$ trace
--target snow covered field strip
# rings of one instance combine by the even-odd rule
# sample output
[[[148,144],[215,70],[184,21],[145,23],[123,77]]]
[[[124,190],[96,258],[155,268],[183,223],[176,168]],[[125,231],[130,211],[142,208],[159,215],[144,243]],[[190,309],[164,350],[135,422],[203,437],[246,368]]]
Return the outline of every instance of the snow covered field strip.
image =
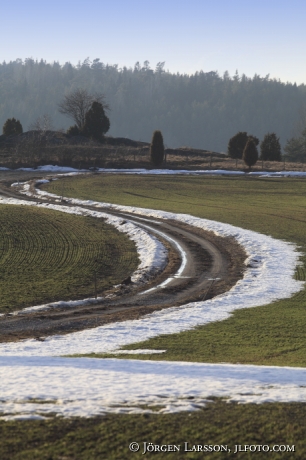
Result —
[[[176,170],[158,169],[154,170],[142,169],[116,169],[100,168],[97,172],[106,173],[110,173],[137,174],[144,175],[148,174],[157,175],[241,175],[245,176],[252,175],[256,175],[262,177],[306,177],[306,172],[294,171],[283,171],[277,172],[265,171],[247,172],[235,170],[224,170],[220,169],[214,170]]]
[[[154,362],[110,359],[105,360],[82,358],[42,358],[0,357],[0,365],[2,370],[0,411],[6,419],[40,417],[53,413],[65,416],[87,416],[108,413],[138,413],[151,411],[140,407],[144,405],[159,406],[158,412],[165,413],[188,410],[196,410],[207,403],[207,398],[211,396],[222,397],[242,403],[252,403],[298,401],[306,402],[306,369],[215,364]]]
[[[130,221],[102,212],[94,211],[78,207],[70,207],[44,203],[38,203],[10,198],[0,198],[0,204],[20,205],[27,206],[32,206],[51,209],[71,214],[96,217],[105,219],[107,223],[116,227],[120,231],[125,233],[135,242],[140,262],[138,267],[131,277],[134,283],[144,283],[164,268],[167,262],[167,251],[163,244],[158,239]],[[62,301],[25,308],[22,312],[47,309],[52,307],[69,306],[73,307],[79,305],[90,303],[95,303],[102,299],[96,299],[92,298],[76,301]]]
[[[306,177],[306,172],[296,171],[282,171],[276,172],[266,171],[246,172],[238,170],[235,171],[218,169],[214,170],[185,170],[151,169],[137,168],[133,169],[113,168],[99,168],[96,172],[104,173],[129,174],[177,175],[245,175],[243,176],[254,175],[265,177]],[[91,171],[84,169],[78,169],[70,167],[66,167],[53,165],[46,165],[35,168],[20,168],[16,171],[22,171],[35,172],[39,171],[49,173],[73,173],[77,174]],[[14,171],[7,168],[1,167],[0,171]]]

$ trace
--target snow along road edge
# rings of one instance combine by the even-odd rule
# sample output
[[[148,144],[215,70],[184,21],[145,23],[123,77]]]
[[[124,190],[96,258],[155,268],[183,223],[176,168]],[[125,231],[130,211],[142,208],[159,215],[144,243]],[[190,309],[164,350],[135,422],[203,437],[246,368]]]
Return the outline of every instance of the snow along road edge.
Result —
[[[207,230],[212,231],[221,236],[232,236],[244,247],[248,255],[246,263],[248,267],[243,278],[229,291],[221,295],[205,301],[192,302],[182,306],[169,308],[155,312],[139,319],[124,322],[112,323],[92,329],[76,332],[68,335],[47,337],[43,343],[32,340],[0,345],[0,353],[12,355],[35,356],[41,355],[48,356],[69,354],[113,351],[125,345],[136,343],[163,334],[176,333],[215,321],[219,321],[228,318],[231,313],[237,309],[253,307],[268,304],[277,300],[290,297],[303,288],[304,283],[293,279],[294,271],[300,255],[294,244],[274,239],[271,237],[230,225],[199,218],[184,214],[177,214],[161,211],[96,202],[65,198],[70,204],[96,206],[97,208],[110,209],[165,219],[173,219]],[[39,197],[56,196],[36,189]],[[25,192],[29,193],[29,186]]]

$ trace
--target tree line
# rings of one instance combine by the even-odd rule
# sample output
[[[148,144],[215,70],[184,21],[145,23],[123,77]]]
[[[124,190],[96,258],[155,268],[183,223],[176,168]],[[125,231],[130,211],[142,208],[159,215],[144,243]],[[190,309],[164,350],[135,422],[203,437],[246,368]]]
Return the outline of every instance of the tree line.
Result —
[[[97,93],[93,95],[89,93],[84,89],[77,88],[63,98],[63,99],[58,105],[59,112],[66,115],[74,121],[75,125],[71,126],[67,131],[68,137],[83,136],[90,138],[91,140],[106,143],[110,141],[103,136],[110,129],[110,122],[104,111],[109,110],[109,106],[105,103],[105,99],[103,95]],[[230,158],[238,160],[243,159],[246,165],[250,168],[255,165],[259,157],[257,147],[259,143],[259,139],[255,136],[240,131],[229,140],[227,153]],[[261,154],[260,157],[262,161],[282,161],[281,147],[279,139],[275,133],[267,133],[260,145]],[[160,130],[155,130],[151,141],[150,152],[151,163],[157,167],[161,166],[165,158],[163,135]],[[20,120],[13,119],[7,119],[3,126],[3,135],[13,137],[23,133],[23,129]],[[45,116],[38,119],[31,129],[44,134],[49,120]],[[292,138],[287,143],[285,149],[289,149],[295,144],[300,147],[299,139]],[[306,129],[302,133],[302,140],[306,134]],[[305,147],[305,141],[303,141],[302,148]]]
[[[279,136],[282,147],[295,135],[294,130],[298,123],[301,111],[306,104],[306,87],[255,75],[251,78],[237,73],[232,77],[226,72],[222,76],[215,72],[200,71],[190,75],[165,72],[165,64],[160,62],[152,69],[149,62],[137,63],[131,68],[105,64],[98,59],[91,61],[87,59],[75,66],[67,62],[63,66],[56,62],[50,64],[43,60],[37,62],[30,58],[23,61],[19,59],[6,63],[0,64],[0,127],[4,124],[7,118],[18,118],[27,131],[41,116],[47,116],[52,122],[53,128],[66,130],[70,127],[68,118],[58,111],[58,104],[76,88],[84,88],[91,94],[105,94],[105,100],[111,109],[108,114],[110,121],[109,134],[116,137],[128,137],[136,140],[147,141],[155,129],[163,132],[165,145],[169,147],[185,146],[226,152],[229,138],[239,131],[255,133],[261,140],[267,132],[275,132]]]
[[[242,159],[249,168],[255,165],[259,158],[259,154],[257,148],[259,144],[259,139],[255,136],[246,134],[248,132],[239,132],[229,140],[228,147],[228,156],[237,160]],[[263,161],[281,161],[282,159],[281,146],[278,138],[275,133],[267,133],[260,144],[260,159]]]

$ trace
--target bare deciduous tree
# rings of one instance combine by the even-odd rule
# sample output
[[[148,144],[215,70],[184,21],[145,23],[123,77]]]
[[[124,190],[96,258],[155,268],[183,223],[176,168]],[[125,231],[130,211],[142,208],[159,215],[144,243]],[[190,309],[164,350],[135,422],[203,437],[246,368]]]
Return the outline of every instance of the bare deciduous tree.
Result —
[[[105,99],[103,94],[98,93],[94,94],[90,94],[86,89],[78,88],[70,93],[64,97],[63,101],[58,105],[59,111],[61,113],[67,115],[74,120],[76,124],[80,131],[82,130],[85,124],[85,120],[86,114],[90,109],[94,101],[101,103],[105,110],[109,109],[108,105],[105,103]]]
[[[49,130],[51,130],[53,129],[53,125],[51,116],[47,114],[42,115],[44,116],[38,117],[36,121],[29,126],[30,130],[38,131],[44,133]]]

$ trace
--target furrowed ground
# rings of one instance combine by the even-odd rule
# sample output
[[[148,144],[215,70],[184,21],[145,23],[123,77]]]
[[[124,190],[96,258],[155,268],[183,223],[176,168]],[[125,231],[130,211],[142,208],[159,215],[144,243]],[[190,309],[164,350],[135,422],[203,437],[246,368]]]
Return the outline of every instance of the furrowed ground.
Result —
[[[305,255],[306,252],[306,180],[294,178],[254,178],[250,177],[236,178],[230,177],[164,176],[94,175],[93,176],[73,177],[49,183],[43,188],[51,192],[61,194],[63,189],[66,196],[178,212],[228,223],[296,243]],[[155,355],[133,355],[133,359],[171,360],[295,366],[306,366],[306,344],[305,340],[306,320],[306,293],[305,289],[289,299],[282,300],[266,306],[237,311],[227,320],[206,325],[179,334],[165,335],[127,347],[127,349],[140,348],[167,349],[166,353]],[[298,279],[305,280],[305,256],[301,260],[302,265],[295,274]],[[125,359],[132,356],[122,354]]]
[[[112,226],[107,224],[101,219],[90,217],[74,216],[55,211],[34,208],[29,206],[1,205],[0,222],[0,278],[1,284],[0,313],[8,313],[22,308],[60,300],[71,300],[94,296],[94,277],[97,273],[97,290],[98,294],[112,285],[119,283],[136,269],[138,262],[135,245],[127,236],[119,232]]]

